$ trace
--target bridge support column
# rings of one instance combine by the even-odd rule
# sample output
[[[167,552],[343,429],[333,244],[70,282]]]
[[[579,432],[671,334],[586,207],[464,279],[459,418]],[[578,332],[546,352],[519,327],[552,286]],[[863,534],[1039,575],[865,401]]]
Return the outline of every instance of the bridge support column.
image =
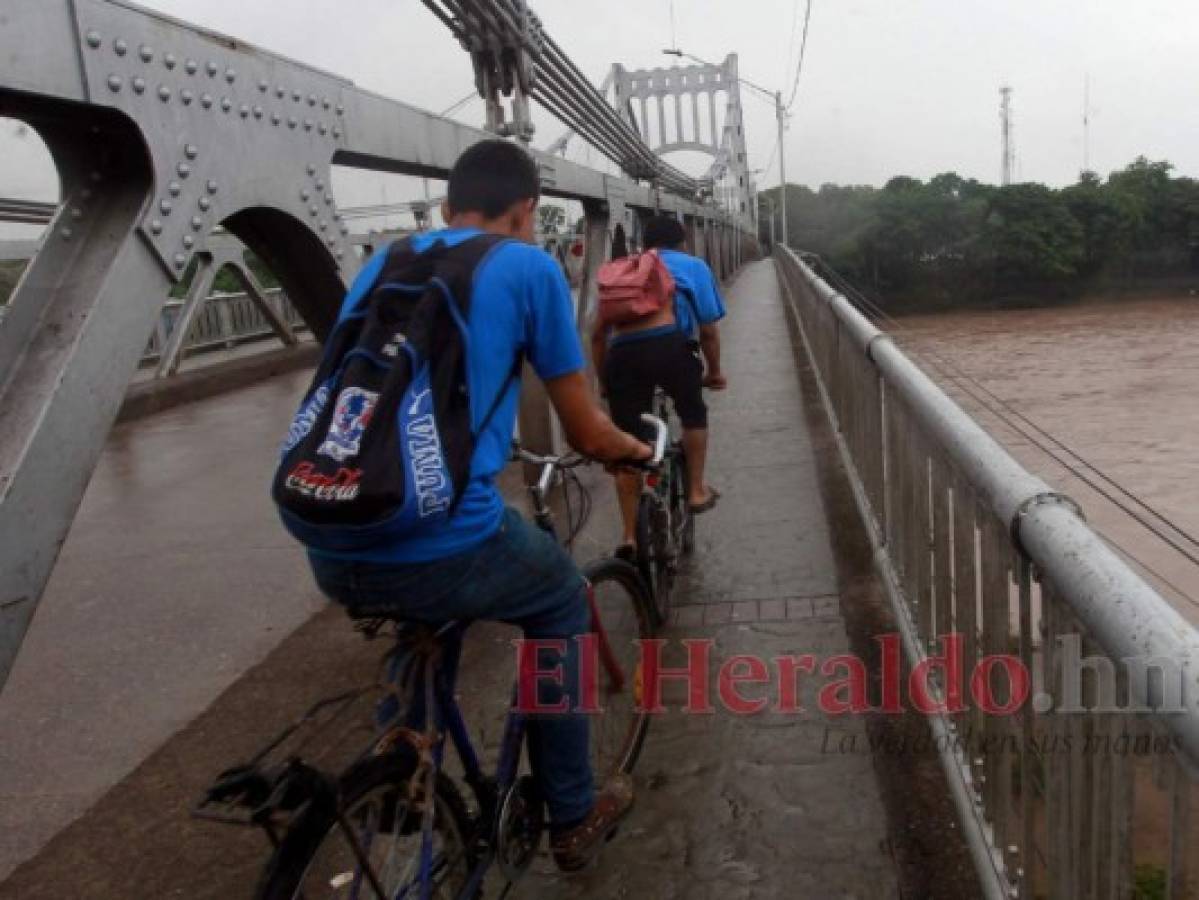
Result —
[[[132,233],[151,192],[151,176],[144,148],[125,123],[72,110],[51,122],[28,118],[48,144],[57,163],[65,201],[48,230],[46,240],[19,283],[0,333],[0,685],[7,677],[132,376],[157,321],[172,280],[150,245]]]

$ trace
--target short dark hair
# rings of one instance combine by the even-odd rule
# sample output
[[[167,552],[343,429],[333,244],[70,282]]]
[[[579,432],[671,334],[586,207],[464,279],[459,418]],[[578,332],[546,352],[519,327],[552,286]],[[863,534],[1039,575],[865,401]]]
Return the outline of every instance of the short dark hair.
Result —
[[[537,165],[529,154],[514,143],[497,139],[490,139],[474,144],[459,156],[449,174],[447,201],[452,214],[474,212],[480,213],[489,219],[497,218],[518,202],[540,197],[540,183]]]
[[[645,224],[643,234],[643,243],[646,250],[658,248],[674,248],[686,244],[686,233],[681,223],[673,217],[665,215],[659,215],[651,218]]]

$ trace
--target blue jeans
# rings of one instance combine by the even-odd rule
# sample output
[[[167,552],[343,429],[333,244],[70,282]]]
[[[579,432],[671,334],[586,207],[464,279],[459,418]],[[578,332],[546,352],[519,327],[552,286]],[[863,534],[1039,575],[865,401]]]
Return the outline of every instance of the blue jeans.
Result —
[[[403,619],[435,625],[452,620],[487,620],[519,625],[528,639],[566,639],[563,687],[544,679],[537,699],[545,705],[568,699],[572,713],[529,718],[528,739],[530,765],[547,803],[551,824],[559,825],[576,822],[590,813],[594,798],[587,716],[573,711],[578,705],[578,647],[573,638],[589,632],[590,620],[584,581],[572,559],[552,537],[525,520],[516,510],[509,508],[498,531],[476,548],[452,557],[419,564],[383,564],[310,555],[316,581],[323,592],[351,610],[354,606],[390,607]],[[452,686],[460,647],[446,647],[442,665]]]

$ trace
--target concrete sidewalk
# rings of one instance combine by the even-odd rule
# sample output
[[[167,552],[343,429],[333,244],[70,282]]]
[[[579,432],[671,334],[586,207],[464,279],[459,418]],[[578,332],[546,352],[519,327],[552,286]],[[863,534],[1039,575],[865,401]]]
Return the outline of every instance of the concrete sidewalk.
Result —
[[[323,610],[272,649],[268,628],[290,631],[318,604],[301,559],[274,523],[260,482],[231,481],[209,497],[194,494],[220,472],[220,452],[267,453],[279,430],[254,416],[281,403],[285,418],[301,379],[293,377],[138,423],[97,477],[55,581],[65,598],[39,615],[37,652],[6,705],[20,714],[21,734],[3,728],[7,762],[38,778],[5,789],[3,823],[19,845],[24,828],[60,824],[89,809],[0,886],[0,898],[249,897],[268,850],[258,833],[190,821],[187,809],[216,772],[243,759],[317,699],[372,680],[384,642],[365,646],[336,609]],[[677,711],[684,688],[671,684],[665,700],[674,711],[654,719],[638,769],[638,807],[597,868],[572,880],[560,879],[543,856],[514,897],[748,898],[896,896],[896,877],[887,847],[886,820],[870,755],[825,752],[826,727],[808,687],[801,691],[804,714],[686,715]],[[712,480],[725,493],[720,506],[698,522],[698,553],[681,579],[667,662],[679,664],[679,638],[712,639],[713,671],[732,654],[829,656],[849,650],[811,440],[804,424],[801,390],[772,263],[750,265],[731,288],[724,337],[730,391],[712,397]],[[511,630],[478,626],[471,632],[461,686],[466,715],[485,748],[495,748],[512,678]],[[613,546],[615,505],[607,476],[593,468],[584,472],[597,509],[575,555],[584,561]],[[154,509],[125,509],[120,495],[138,484],[164,492]],[[242,643],[222,648],[222,635],[239,616],[250,627]],[[837,740],[854,733],[865,744],[862,721],[836,720]],[[51,805],[65,802],[73,815],[44,815],[38,795]],[[361,748],[366,737],[358,727],[345,734],[346,747]],[[108,659],[94,688],[86,671]],[[746,696],[773,696],[772,688],[749,686]],[[119,697],[89,711],[87,697]],[[57,701],[66,684],[74,700],[65,708]],[[51,760],[34,766],[39,741]],[[74,660],[66,646],[91,648]],[[128,776],[134,762],[161,745]],[[118,650],[127,668],[110,662]]]

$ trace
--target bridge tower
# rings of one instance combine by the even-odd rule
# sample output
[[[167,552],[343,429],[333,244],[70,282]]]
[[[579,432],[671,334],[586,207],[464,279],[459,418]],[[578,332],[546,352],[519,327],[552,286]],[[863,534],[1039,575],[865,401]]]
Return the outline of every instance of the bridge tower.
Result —
[[[614,104],[621,117],[638,131],[649,146],[659,157],[674,151],[691,150],[708,154],[714,159],[703,180],[717,192],[722,181],[728,183],[723,195],[714,198],[734,215],[757,218],[747,158],[738,72],[738,57],[734,52],[719,64],[699,64],[631,70],[615,63],[610,75]],[[718,116],[718,97],[723,94],[723,114]]]

